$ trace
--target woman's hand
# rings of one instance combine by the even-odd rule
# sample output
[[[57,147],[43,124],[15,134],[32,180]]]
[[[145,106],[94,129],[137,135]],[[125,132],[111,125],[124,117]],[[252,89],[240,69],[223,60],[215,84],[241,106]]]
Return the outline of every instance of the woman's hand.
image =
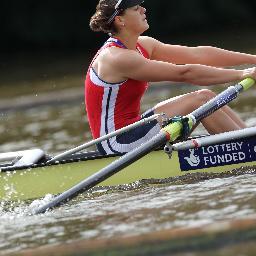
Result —
[[[256,80],[256,67],[251,68],[245,69],[243,70],[242,79],[247,78],[252,78]]]

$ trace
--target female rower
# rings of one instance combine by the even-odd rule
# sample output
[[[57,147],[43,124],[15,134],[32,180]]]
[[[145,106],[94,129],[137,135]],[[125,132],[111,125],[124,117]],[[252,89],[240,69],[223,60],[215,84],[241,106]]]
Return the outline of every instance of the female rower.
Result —
[[[207,89],[200,90],[166,100],[159,103],[140,116],[140,101],[148,86],[148,82],[167,81],[182,82],[204,86],[237,81],[249,77],[256,79],[256,67],[242,70],[226,69],[220,67],[247,64],[256,64],[256,56],[242,53],[234,52],[208,46],[190,47],[165,44],[151,37],[141,36],[149,27],[146,17],[146,10],[142,5],[143,0],[100,0],[96,8],[96,13],[91,17],[90,26],[93,31],[101,31],[111,35],[93,59],[87,74],[85,84],[85,101],[88,118],[93,137],[97,138],[156,113],[164,113],[169,117],[180,115],[185,116],[215,96],[213,92]],[[156,135],[161,130],[161,121],[156,120],[98,144],[98,149],[102,154],[123,153],[129,151]],[[206,130],[211,134],[240,129],[247,126],[227,105],[201,121]]]

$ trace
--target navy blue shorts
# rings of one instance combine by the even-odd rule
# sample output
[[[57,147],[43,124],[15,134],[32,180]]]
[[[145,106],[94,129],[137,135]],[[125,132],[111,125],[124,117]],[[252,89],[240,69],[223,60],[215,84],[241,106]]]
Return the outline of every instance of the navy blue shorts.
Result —
[[[111,154],[126,153],[130,151],[144,143],[150,139],[157,134],[158,134],[161,128],[157,120],[154,120],[150,122],[137,127],[133,129],[122,134],[121,134],[97,144],[98,151],[102,154],[106,155],[107,154]],[[150,109],[141,115],[141,119],[154,115],[154,110]]]

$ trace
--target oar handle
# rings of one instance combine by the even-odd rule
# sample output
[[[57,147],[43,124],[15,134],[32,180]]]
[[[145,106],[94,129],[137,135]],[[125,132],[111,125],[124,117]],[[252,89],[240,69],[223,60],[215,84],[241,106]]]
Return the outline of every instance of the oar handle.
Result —
[[[243,80],[239,83],[241,86],[242,86],[244,91],[247,90],[255,84],[255,80],[252,78],[247,78]]]

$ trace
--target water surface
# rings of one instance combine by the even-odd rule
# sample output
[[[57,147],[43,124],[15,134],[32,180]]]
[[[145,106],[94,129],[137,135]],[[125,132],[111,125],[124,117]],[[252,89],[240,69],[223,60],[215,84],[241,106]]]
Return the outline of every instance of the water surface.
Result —
[[[53,195],[48,195],[42,199],[31,202],[21,202],[17,205],[6,202],[0,202],[0,255],[6,255],[28,249],[35,249],[35,253],[43,246],[50,246],[76,243],[80,241],[85,244],[91,241],[95,242],[107,239],[118,241],[128,237],[138,237],[149,234],[171,232],[181,228],[190,230],[215,224],[221,227],[223,220],[231,224],[228,230],[232,230],[232,221],[240,220],[256,219],[256,180],[253,167],[249,174],[239,176],[207,178],[203,179],[196,177],[180,183],[166,182],[154,185],[149,182],[138,182],[133,185],[92,192],[83,195],[63,207],[39,216],[29,215],[35,208],[51,199]],[[81,144],[91,139],[84,108],[82,86],[73,90],[79,90],[82,94],[76,100],[59,102],[58,104],[34,104],[30,109],[27,104],[25,108],[5,110],[0,113],[0,152],[12,151],[38,147],[53,155]],[[242,95],[231,105],[245,121],[249,125],[256,125],[255,114],[256,110],[255,99],[255,89]],[[182,87],[178,85],[172,87],[172,90],[165,86],[160,89],[150,89],[143,102],[143,111],[165,98],[190,91],[192,87]],[[235,255],[234,243],[227,248],[224,255]],[[239,248],[246,248],[247,243],[256,238],[256,236],[247,236],[245,245],[241,244]],[[194,253],[195,249],[184,246],[178,251]],[[216,255],[222,249],[216,244]],[[226,238],[227,243],[238,240]],[[256,249],[250,246],[252,252],[256,253]],[[61,92],[58,92],[56,97],[61,97]],[[137,253],[128,255],[139,255],[137,249]],[[203,131],[201,126],[198,131]],[[17,101],[17,97],[11,100]],[[183,241],[186,241],[185,234]]]

